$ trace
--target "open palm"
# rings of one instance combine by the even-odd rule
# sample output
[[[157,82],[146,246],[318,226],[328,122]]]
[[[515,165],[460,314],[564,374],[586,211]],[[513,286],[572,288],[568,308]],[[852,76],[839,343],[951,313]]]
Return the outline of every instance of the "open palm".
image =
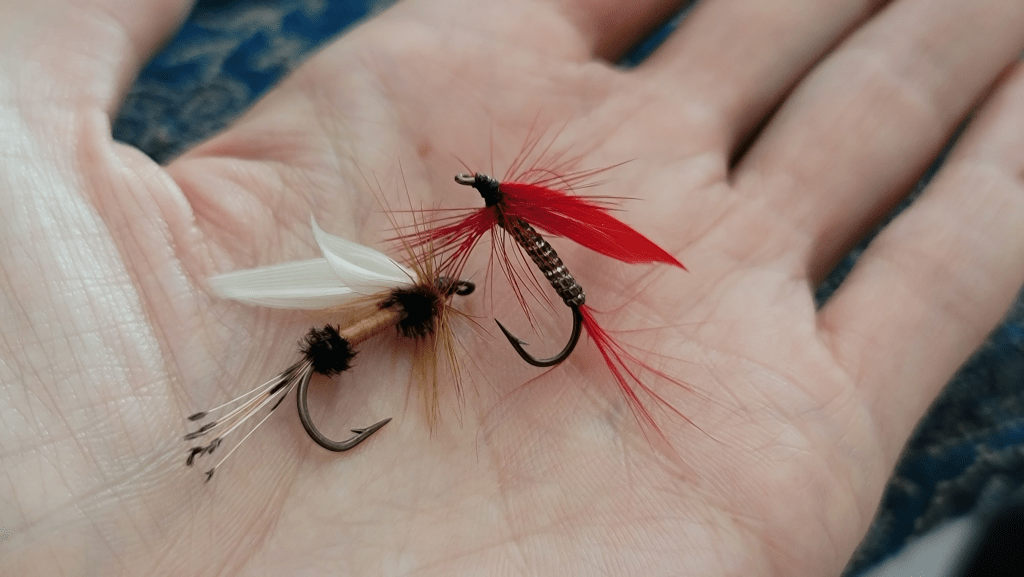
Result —
[[[564,574],[816,575],[837,573],[865,530],[899,449],[931,399],[1001,315],[1024,278],[1024,71],[1008,67],[1024,47],[1024,5],[1016,0],[774,3],[714,0],[703,3],[652,60],[628,73],[607,64],[675,8],[670,3],[406,1],[316,56],[225,133],[164,167],[109,138],[109,119],[136,70],[188,7],[180,0],[83,0],[17,7],[3,25],[1,266],[0,442],[2,522],[17,531],[0,553],[3,574],[291,572],[354,574]],[[503,172],[539,124],[585,169],[626,161],[596,193],[633,198],[620,217],[678,256],[692,272],[616,263],[562,241],[555,244],[610,328],[690,390],[653,377],[648,382],[693,422],[658,412],[671,452],[646,438],[587,341],[566,364],[545,373],[524,365],[499,338],[466,324],[460,330],[467,395],[460,409],[449,387],[444,424],[432,435],[409,384],[408,347],[389,335],[365,346],[355,370],[314,391],[315,416],[334,436],[391,415],[395,420],[352,453],[330,454],[309,442],[291,411],[280,411],[205,485],[202,472],[184,467],[183,417],[240,393],[295,361],[295,343],[318,317],[246,307],[211,297],[205,279],[217,272],[314,256],[310,213],[332,233],[375,245],[391,234],[378,204],[470,206],[480,201],[450,179],[464,167]],[[815,311],[811,290],[843,253],[903,196],[958,123],[979,101],[984,105],[949,162],[921,199],[881,233],[828,305]],[[522,319],[516,303],[484,296],[455,303],[475,315]],[[568,315],[555,308],[554,335]]]

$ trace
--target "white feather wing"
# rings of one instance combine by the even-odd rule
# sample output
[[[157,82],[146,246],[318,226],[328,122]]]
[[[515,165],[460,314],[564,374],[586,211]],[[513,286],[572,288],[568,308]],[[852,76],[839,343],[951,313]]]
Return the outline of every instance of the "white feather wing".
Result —
[[[380,252],[349,240],[326,233],[318,225],[314,219],[310,219],[314,234],[325,258],[341,281],[357,293],[371,294],[399,286],[411,284],[415,278],[414,273]]]
[[[309,260],[292,262],[276,265],[235,271],[214,276],[208,280],[214,293],[220,297],[260,306],[290,309],[323,309],[343,305],[360,295],[339,281],[332,268],[323,257]]]
[[[376,250],[325,232],[312,220],[313,233],[325,257],[235,271],[214,276],[208,279],[213,292],[220,297],[260,306],[289,309],[322,309],[342,306],[363,295],[373,294],[413,283],[414,273]]]

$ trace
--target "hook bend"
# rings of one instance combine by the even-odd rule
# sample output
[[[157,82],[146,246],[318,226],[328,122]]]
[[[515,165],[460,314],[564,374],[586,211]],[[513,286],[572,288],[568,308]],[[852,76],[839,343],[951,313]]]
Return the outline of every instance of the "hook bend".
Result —
[[[389,422],[392,418],[387,418],[365,428],[350,430],[356,435],[344,441],[333,441],[320,432],[313,422],[308,409],[307,391],[312,372],[306,372],[301,378],[296,392],[297,406],[300,421],[308,435],[320,446],[330,451],[341,452],[349,450],[355,447]]]
[[[541,367],[550,367],[561,363],[572,353],[578,342],[582,329],[582,318],[578,305],[572,305],[571,308],[573,315],[573,323],[572,332],[568,341],[562,350],[554,356],[544,359],[539,359],[533,356],[523,348],[524,341],[515,336],[502,325],[499,321],[495,320],[502,332],[509,341],[519,356],[528,363],[534,366]]]

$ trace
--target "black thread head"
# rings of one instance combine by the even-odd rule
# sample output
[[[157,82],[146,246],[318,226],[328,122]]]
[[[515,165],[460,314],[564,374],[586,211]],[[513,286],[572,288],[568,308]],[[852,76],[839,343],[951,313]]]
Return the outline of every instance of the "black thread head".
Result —
[[[406,314],[396,325],[398,330],[405,338],[422,338],[434,333],[436,329],[435,319],[440,315],[445,305],[444,301],[446,297],[444,293],[439,291],[437,287],[419,284],[410,287],[394,289],[389,297],[379,305],[381,309],[395,307]]]
[[[473,174],[460,174],[456,175],[455,180],[457,183],[475,188],[481,195],[484,201],[486,207],[492,207],[500,203],[502,199],[502,194],[499,181],[485,174],[479,173]]]
[[[355,352],[347,341],[341,337],[337,328],[326,324],[322,329],[313,328],[305,337],[300,346],[301,353],[312,362],[314,372],[327,376],[335,375],[350,368]]]

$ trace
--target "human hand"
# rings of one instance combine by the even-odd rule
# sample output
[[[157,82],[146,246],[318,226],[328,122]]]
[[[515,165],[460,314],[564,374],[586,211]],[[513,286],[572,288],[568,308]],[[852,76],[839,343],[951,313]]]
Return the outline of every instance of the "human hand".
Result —
[[[868,3],[704,2],[655,56],[634,72],[606,66],[674,8],[664,3],[579,2],[555,4],[404,2],[316,56],[227,131],[164,168],[109,138],[109,118],[135,71],[187,8],[179,1],[84,0],[74,5],[14,8],[4,27],[3,86],[6,134],[0,193],[9,197],[3,219],[2,463],[7,476],[0,513],[17,530],[0,557],[4,574],[282,572],[365,574],[836,574],[864,532],[900,448],[931,399],[1001,315],[1024,277],[1024,71],[1001,74],[1024,47],[1024,6],[1012,0]],[[407,350],[386,337],[364,347],[358,367],[336,379],[337,390],[322,395],[318,423],[331,432],[393,416],[395,420],[356,450],[339,456],[313,446],[288,409],[268,421],[209,483],[184,465],[183,416],[236,395],[295,361],[294,344],[310,326],[309,316],[246,307],[210,297],[205,278],[217,272],[314,256],[309,214],[334,233],[373,244],[389,234],[368,181],[380,176],[384,197],[401,191],[398,163],[414,204],[467,206],[478,200],[450,179],[463,165],[503,171],[539,118],[561,122],[557,141],[587,169],[630,159],[597,194],[635,197],[621,218],[676,254],[692,273],[611,262],[562,242],[556,246],[598,309],[622,308],[609,316],[611,328],[657,328],[621,336],[694,391],[654,380],[649,384],[693,420],[658,419],[680,461],[652,449],[586,340],[568,362],[518,389],[537,374],[500,343],[463,330],[471,390],[459,424],[453,410],[433,438],[408,390]],[[922,197],[879,236],[829,303],[816,312],[811,290],[843,253],[905,193],[970,107],[984,105],[945,167]],[[513,319],[516,303],[475,304],[464,298],[471,311]]]

